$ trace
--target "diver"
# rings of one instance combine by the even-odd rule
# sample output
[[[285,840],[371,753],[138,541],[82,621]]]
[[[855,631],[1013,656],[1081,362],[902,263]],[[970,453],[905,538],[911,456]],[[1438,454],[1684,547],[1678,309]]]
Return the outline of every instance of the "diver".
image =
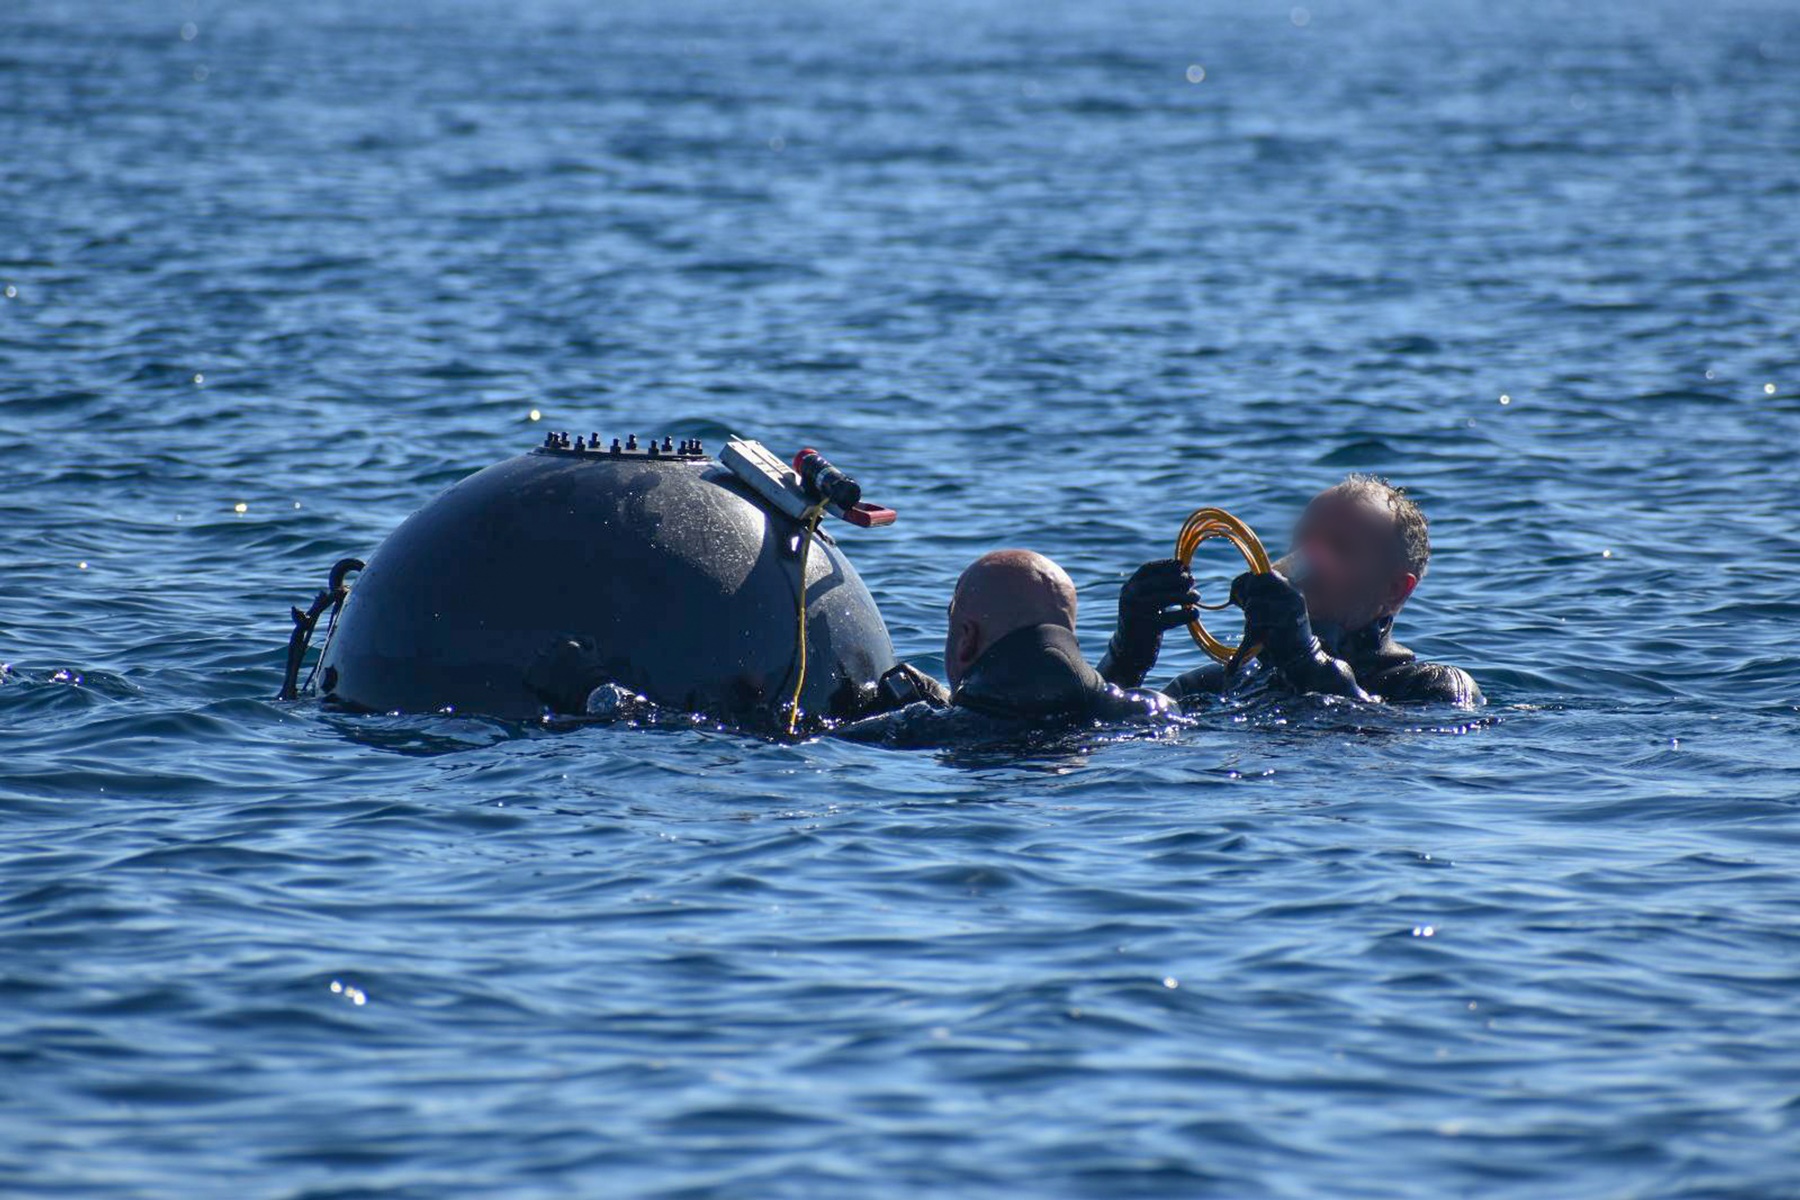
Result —
[[[1022,717],[1072,717],[1108,720],[1159,715],[1170,708],[1166,697],[1144,690],[1127,691],[1108,682],[1084,660],[1075,636],[1077,601],[1074,585],[1059,564],[1036,552],[1015,549],[990,552],[977,559],[959,577],[948,610],[945,661],[952,705],[993,716]]]
[[[1012,722],[1132,721],[1170,717],[1175,708],[1166,696],[1142,688],[1123,689],[1108,682],[1086,662],[1075,637],[1077,598],[1073,583],[1057,563],[1040,554],[1018,548],[985,553],[961,573],[950,601],[944,657],[949,689],[907,664],[892,669],[882,680],[883,689],[900,711],[869,718],[841,731],[858,740],[895,735],[941,740],[947,731],[943,718],[956,722],[960,713]],[[924,715],[924,707],[937,710],[937,720],[922,728],[909,726],[909,717]]]
[[[1269,574],[1246,573],[1233,581],[1229,599],[1245,613],[1245,647],[1261,646],[1254,658],[1292,690],[1398,703],[1442,702],[1471,707],[1485,702],[1473,678],[1459,667],[1423,662],[1391,636],[1393,622],[1426,572],[1430,556],[1428,526],[1422,511],[1401,489],[1370,475],[1354,474],[1313,498],[1297,522],[1290,552]],[[1199,598],[1190,573],[1178,560],[1151,561],[1138,569],[1120,591],[1118,625],[1098,671],[1120,688],[1137,687],[1155,664],[1164,632],[1188,623]],[[1235,683],[1227,666],[1212,664],[1175,677],[1162,691],[1178,702],[1224,691]]]

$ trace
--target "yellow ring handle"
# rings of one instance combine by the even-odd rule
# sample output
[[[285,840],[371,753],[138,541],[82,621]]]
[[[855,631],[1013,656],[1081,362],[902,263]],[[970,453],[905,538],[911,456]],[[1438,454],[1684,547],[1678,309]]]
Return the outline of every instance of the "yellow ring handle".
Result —
[[[1235,544],[1252,573],[1265,574],[1272,570],[1270,559],[1256,534],[1238,518],[1217,507],[1204,507],[1193,512],[1182,526],[1176,542],[1175,557],[1185,566],[1189,566],[1198,547],[1207,540],[1223,537]],[[1196,644],[1220,663],[1230,662],[1239,648],[1223,643],[1211,635],[1197,617],[1186,626]]]

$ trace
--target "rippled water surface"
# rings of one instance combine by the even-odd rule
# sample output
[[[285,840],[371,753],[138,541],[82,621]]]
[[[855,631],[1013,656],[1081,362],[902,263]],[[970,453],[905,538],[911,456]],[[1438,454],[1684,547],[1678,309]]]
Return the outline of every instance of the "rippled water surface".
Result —
[[[1800,485],[1800,12],[1783,0],[1715,3],[953,3],[7,3],[0,15],[0,951],[0,1193],[21,1196],[380,1197],[630,1195],[1800,1196]],[[1011,754],[908,752],[822,740],[784,746],[708,729],[518,728],[459,718],[353,718],[274,702],[291,604],[451,481],[532,444],[550,426],[819,444],[903,514],[893,530],[843,535],[907,656],[934,670],[948,585],[978,550],[1022,542],[1059,557],[1083,586],[1085,645],[1097,654],[1125,571],[1165,550],[1190,506],[1220,502],[1275,535],[1312,491],[1357,468],[1411,484],[1433,518],[1438,556],[1401,635],[1475,672],[1493,701],[1480,715],[1321,706],[1213,710],[1166,738],[1083,737]]]

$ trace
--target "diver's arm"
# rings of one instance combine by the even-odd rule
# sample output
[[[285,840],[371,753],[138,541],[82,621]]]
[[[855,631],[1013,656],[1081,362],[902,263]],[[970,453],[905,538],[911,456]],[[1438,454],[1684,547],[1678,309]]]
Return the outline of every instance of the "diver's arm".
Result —
[[[939,681],[908,663],[901,662],[883,674],[878,683],[878,700],[871,712],[893,711],[921,701],[933,708],[948,708],[951,703],[951,692]]]
[[[1338,695],[1364,700],[1370,699],[1348,664],[1328,654],[1313,631],[1304,596],[1288,579],[1276,572],[1243,574],[1232,584],[1231,599],[1246,611],[1245,642],[1262,645],[1258,655],[1298,691]]]
[[[1096,667],[1097,672],[1108,682],[1123,688],[1132,688],[1140,685],[1154,661],[1141,665],[1116,649],[1117,633]]]
[[[1224,668],[1221,664],[1213,663],[1183,673],[1175,677],[1162,687],[1161,691],[1179,704],[1189,699],[1205,696],[1217,696],[1225,691],[1227,680]]]
[[[1127,581],[1120,591],[1118,625],[1096,670],[1109,682],[1124,688],[1139,687],[1159,655],[1163,633],[1190,620],[1189,608],[1199,600],[1190,573],[1178,560],[1168,559],[1143,564]]]
[[[1365,701],[1373,698],[1359,684],[1353,671],[1348,664],[1328,654],[1314,636],[1310,646],[1273,663],[1277,670],[1296,690],[1309,693],[1338,695]]]

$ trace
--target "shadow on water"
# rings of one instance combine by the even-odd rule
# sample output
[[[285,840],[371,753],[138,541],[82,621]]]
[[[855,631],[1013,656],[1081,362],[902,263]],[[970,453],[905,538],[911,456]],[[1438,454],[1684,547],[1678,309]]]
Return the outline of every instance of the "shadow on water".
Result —
[[[541,722],[505,721],[493,718],[446,714],[366,714],[331,711],[312,699],[293,702],[297,711],[314,713],[322,723],[350,744],[402,756],[433,757],[489,748],[509,741],[545,736],[547,730]]]

